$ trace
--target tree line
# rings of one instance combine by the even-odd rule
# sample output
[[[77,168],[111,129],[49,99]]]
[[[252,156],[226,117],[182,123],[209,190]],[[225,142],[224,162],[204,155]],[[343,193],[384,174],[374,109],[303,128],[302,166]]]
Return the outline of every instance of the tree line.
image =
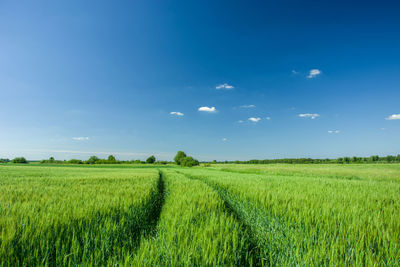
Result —
[[[376,155],[368,157],[342,157],[334,159],[293,158],[273,159],[266,159],[262,160],[254,159],[246,161],[215,161],[217,160],[209,161],[203,161],[203,163],[212,164],[212,163],[229,164],[271,164],[275,163],[298,164],[350,164],[373,163],[400,163],[400,154],[396,156],[390,155],[383,157]],[[53,156],[48,159],[39,161],[43,164],[118,164],[169,164],[174,163],[181,166],[188,167],[197,166],[200,162],[192,157],[186,155],[186,153],[179,150],[174,158],[174,162],[166,161],[157,161],[155,156],[153,155],[149,157],[144,161],[140,160],[117,160],[114,155],[109,155],[107,159],[101,159],[96,156],[92,156],[87,160],[74,159],[66,160],[55,160]],[[4,158],[0,159],[0,163],[29,163],[24,157],[17,157],[11,160]]]
[[[101,159],[96,156],[92,156],[87,160],[74,159],[66,160],[57,160],[53,157],[46,159],[40,161],[41,164],[165,164],[173,163],[173,162],[163,161],[157,161],[154,155],[149,156],[145,161],[137,160],[127,160],[125,161],[121,160],[117,160],[114,155],[109,155],[107,159]],[[181,151],[178,151],[173,161],[178,165],[186,167],[190,167],[199,165],[199,161],[190,156],[187,156],[185,152]],[[15,163],[29,163],[24,157],[17,157],[12,160],[6,159],[0,159],[0,163],[6,163],[10,162]]]
[[[248,164],[271,164],[275,163],[298,164],[331,164],[329,163],[336,164],[350,164],[373,163],[400,163],[400,154],[396,156],[390,155],[383,157],[376,155],[368,157],[342,157],[334,159],[324,159],[302,158],[294,158],[272,159],[268,159],[260,160],[256,159],[245,161],[227,161],[217,162],[215,160],[209,163],[225,163]]]
[[[50,157],[50,158],[45,160],[41,160],[40,163],[45,164],[151,164],[155,163],[160,164],[166,164],[169,162],[165,161],[156,161],[156,157],[153,155],[149,157],[144,161],[140,160],[117,160],[114,155],[109,155],[108,158],[104,159],[99,158],[96,156],[92,156],[87,160],[74,159],[66,160],[55,160],[54,157]]]

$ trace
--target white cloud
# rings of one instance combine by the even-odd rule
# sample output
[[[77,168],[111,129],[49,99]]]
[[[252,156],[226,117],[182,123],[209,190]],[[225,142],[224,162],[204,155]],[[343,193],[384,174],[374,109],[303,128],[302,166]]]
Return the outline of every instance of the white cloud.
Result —
[[[214,107],[209,107],[206,106],[198,108],[198,111],[209,112],[216,112],[216,108]]]
[[[76,141],[86,141],[90,139],[89,137],[73,137],[72,139]]]
[[[171,115],[182,116],[184,116],[184,114],[180,112],[177,112],[173,111],[175,112],[170,112]]]
[[[300,73],[295,70],[292,70],[292,74],[297,74]]]
[[[311,69],[309,72],[308,76],[306,77],[309,78],[314,78],[322,73],[319,69]]]
[[[305,114],[300,114],[298,115],[299,117],[308,118],[314,119],[320,116],[319,114],[313,113],[315,114],[307,113],[303,113]]]
[[[387,129],[385,128],[379,128],[383,131]]]
[[[400,120],[400,114],[392,114],[394,115],[390,115],[390,116],[385,119],[387,120]]]
[[[256,123],[262,119],[260,118],[250,117],[252,118],[248,118],[248,120]]]
[[[221,84],[217,86],[216,87],[217,90],[230,90],[234,89],[234,86],[230,85],[229,85],[226,83],[222,84]]]
[[[256,106],[252,104],[248,105],[243,105],[239,107],[241,108],[255,108]]]
[[[264,119],[268,120],[271,120],[271,117],[267,117]]]
[[[328,133],[331,134],[337,134],[341,132],[338,130],[329,130]]]
[[[224,142],[227,141],[227,138],[222,138],[223,143]]]
[[[240,123],[244,123],[244,121],[242,120],[240,120],[236,122]]]

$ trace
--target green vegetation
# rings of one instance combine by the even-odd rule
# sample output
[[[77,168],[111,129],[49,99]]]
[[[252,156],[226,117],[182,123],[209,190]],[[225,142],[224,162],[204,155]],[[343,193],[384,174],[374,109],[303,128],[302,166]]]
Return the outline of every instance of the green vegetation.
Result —
[[[375,170],[376,179],[361,175],[352,169],[353,175],[345,177],[334,175],[326,177],[323,175],[330,172],[343,172],[342,166],[327,165],[319,176],[315,170],[309,177],[304,171],[305,167],[300,171],[291,165],[293,172],[289,175],[268,172],[268,165],[262,174],[238,173],[232,168],[230,172],[206,169],[180,170],[190,177],[204,182],[219,192],[220,196],[228,203],[246,225],[248,225],[255,238],[265,265],[356,265],[399,265],[400,249],[400,165],[389,165],[385,168]],[[393,170],[392,174],[383,178],[379,177],[380,173],[385,176],[387,168]],[[240,169],[242,166],[232,165]]]
[[[335,159],[323,159],[301,158],[294,158],[272,159],[267,159],[261,160],[255,159],[247,161],[225,161],[219,163],[224,163],[247,164],[273,164],[277,163],[296,164],[329,164],[327,163],[336,164],[348,164],[353,163],[357,164],[364,163],[400,163],[400,154],[396,156],[389,155],[385,157],[380,157],[376,155],[368,157],[355,157],[357,156],[349,157],[343,157]],[[215,160],[211,163],[217,163]]]
[[[185,152],[181,151],[178,151],[174,159],[175,163],[184,167],[191,167],[199,165],[199,161],[195,159],[192,157],[188,157]]]
[[[134,266],[237,266],[250,264],[253,259],[249,252],[249,243],[247,233],[239,222],[226,209],[223,202],[215,191],[200,181],[191,181],[184,176],[173,171],[163,171],[166,188],[166,197],[159,224],[157,228],[157,235],[152,238],[144,238],[140,244],[139,249],[129,261]]]
[[[127,169],[68,168],[64,167],[55,168],[49,167],[22,167],[2,166],[0,173],[0,253],[1,265],[10,266],[20,265],[25,266],[50,265],[74,265],[79,264],[104,265],[115,264],[121,262],[121,255],[133,251],[138,244],[140,236],[152,230],[157,222],[159,198],[159,174],[157,170],[151,169],[138,169],[134,171]]]
[[[20,163],[25,164],[29,162],[23,157],[17,157],[12,160],[10,161],[13,163]]]
[[[256,165],[246,164],[211,164],[207,167],[185,168],[188,158],[185,154],[180,160],[180,165],[130,164],[80,164],[78,160],[74,165],[57,164],[56,159],[49,159],[49,164],[0,164],[0,266],[86,265],[167,266],[312,266],[318,265],[351,266],[400,266],[400,164],[311,164],[307,165],[279,164]],[[108,157],[107,161],[118,160]]]
[[[175,157],[174,158],[175,163],[178,165],[180,165],[182,160],[187,157],[186,153],[182,151],[178,151]]]
[[[146,159],[146,163],[151,164],[155,163],[156,159],[154,155],[150,156],[150,157]]]
[[[199,161],[191,157],[186,157],[181,160],[180,165],[184,167],[191,167],[199,165]]]

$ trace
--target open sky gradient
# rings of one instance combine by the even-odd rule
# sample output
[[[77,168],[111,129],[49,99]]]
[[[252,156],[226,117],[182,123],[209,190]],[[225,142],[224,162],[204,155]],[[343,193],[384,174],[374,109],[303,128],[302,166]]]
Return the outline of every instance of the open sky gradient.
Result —
[[[113,153],[118,159],[142,159],[152,154],[161,159],[171,160],[177,150],[182,150],[201,160],[240,160],[256,158],[365,156],[374,155],[400,154],[400,3],[396,1],[117,1],[40,1],[0,1],[0,158],[24,156],[30,159],[43,159],[53,155],[56,159],[87,158],[91,155],[105,156]]]

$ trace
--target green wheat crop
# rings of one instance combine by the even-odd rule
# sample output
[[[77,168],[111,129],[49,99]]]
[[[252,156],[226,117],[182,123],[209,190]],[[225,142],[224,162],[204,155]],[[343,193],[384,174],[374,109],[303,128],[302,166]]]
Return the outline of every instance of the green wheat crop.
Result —
[[[270,174],[266,171],[264,175],[199,169],[185,170],[181,171],[193,178],[201,180],[217,190],[220,194],[234,209],[238,214],[243,222],[249,225],[263,251],[264,264],[277,265],[399,265],[400,253],[400,181],[395,179],[374,179],[330,179],[323,176],[317,177],[315,172],[309,176],[297,176],[293,174],[289,176]]]
[[[24,265],[32,266],[41,265],[72,265],[89,263],[93,265],[117,263],[121,259],[123,252],[132,250],[138,242],[140,236],[150,224],[154,201],[157,197],[158,172],[154,169],[147,170],[137,169],[133,172],[124,170],[102,169],[35,167],[9,167],[2,166],[0,176],[0,253],[1,265],[7,266]]]

